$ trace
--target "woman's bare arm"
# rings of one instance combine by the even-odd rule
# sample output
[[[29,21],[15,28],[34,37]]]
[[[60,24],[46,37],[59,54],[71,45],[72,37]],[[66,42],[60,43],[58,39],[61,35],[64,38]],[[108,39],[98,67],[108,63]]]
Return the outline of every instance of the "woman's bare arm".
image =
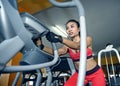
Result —
[[[59,47],[58,52],[59,56],[62,55],[66,54],[67,52],[67,48],[68,47],[64,46],[60,48]],[[53,49],[49,47],[45,46],[44,45],[43,51],[47,52],[48,53],[53,55],[54,53]]]
[[[67,48],[68,47],[64,46],[58,49],[58,53],[59,55],[63,55],[67,53]],[[44,46],[43,51],[44,51],[52,55],[54,54],[54,53],[53,49],[45,45]],[[39,38],[36,42],[37,46],[39,47],[42,43],[40,39]]]
[[[80,42],[74,42],[68,39],[64,38],[63,37],[63,42],[61,42],[65,45],[63,47],[58,49],[58,53],[59,55],[63,55],[67,53],[68,46],[69,47],[73,49],[77,49],[76,50],[80,49]],[[44,45],[43,51],[47,52],[48,53],[53,55],[54,53],[53,49],[49,47]],[[87,44],[87,47],[92,49],[92,39],[89,35],[87,38],[87,42],[86,40]],[[38,40],[37,41],[37,46],[40,46],[42,44],[40,39]]]
[[[87,48],[91,48],[92,50],[92,38],[89,36],[87,36]]]
[[[62,43],[68,47],[74,49],[79,49],[80,47],[80,43],[79,42],[75,42],[65,38],[61,38],[63,39]]]
[[[77,50],[75,49],[80,49],[80,42],[76,42],[69,40],[65,38],[63,38],[63,42],[62,43],[67,46],[71,48]],[[92,38],[89,36],[87,36],[87,41],[86,39],[87,45],[87,47],[92,48]]]

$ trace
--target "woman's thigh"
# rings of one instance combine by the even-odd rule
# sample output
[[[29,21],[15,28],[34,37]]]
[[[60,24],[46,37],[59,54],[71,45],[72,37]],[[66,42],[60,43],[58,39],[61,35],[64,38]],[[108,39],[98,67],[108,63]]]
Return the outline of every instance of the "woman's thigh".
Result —
[[[99,69],[95,75],[94,79],[93,77],[91,81],[92,82],[92,86],[106,86],[106,83],[103,71],[101,70],[103,69]]]

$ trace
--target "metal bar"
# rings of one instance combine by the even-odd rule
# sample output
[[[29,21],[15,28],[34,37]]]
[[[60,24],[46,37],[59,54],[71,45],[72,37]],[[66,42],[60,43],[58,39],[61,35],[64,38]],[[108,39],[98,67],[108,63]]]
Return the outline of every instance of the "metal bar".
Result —
[[[111,51],[110,54],[110,58],[112,69],[113,74],[113,78],[115,82],[115,86],[116,84],[116,78],[115,71],[113,63]]]
[[[47,79],[46,86],[51,86],[52,80],[52,75],[51,70],[48,66],[46,69],[48,74]]]
[[[18,81],[20,77],[20,74],[22,73],[18,72],[17,72],[16,76],[12,84],[12,86],[16,86]]]
[[[20,66],[6,66],[3,71],[0,72],[2,73],[9,73],[16,72],[29,71],[39,69],[44,67],[48,67],[55,64],[58,60],[59,57],[58,54],[56,46],[53,42],[52,44],[54,51],[54,59],[52,61],[40,64],[30,65],[26,66],[28,65]]]
[[[112,58],[111,51],[114,51],[116,54],[119,62],[120,64],[120,57],[119,53],[117,49],[113,48],[113,45],[109,45],[104,49],[100,50],[98,53],[98,65],[102,66],[101,65],[101,57],[102,53],[105,53],[110,52],[110,60],[112,65],[113,75],[114,75],[113,78],[115,82],[116,85],[116,81],[115,72],[114,70]],[[106,56],[105,57],[106,63],[108,75],[108,78],[110,86],[111,86],[110,76],[109,67],[108,69],[108,64]]]
[[[86,42],[86,27],[85,16],[84,9],[80,1],[81,0],[75,0],[68,2],[61,2],[61,3],[54,0],[48,0],[54,5],[60,7],[69,7],[76,6],[78,10],[80,20],[79,18],[80,22],[81,30],[81,32],[80,36],[82,41],[80,43],[81,48],[80,46],[80,48],[81,52],[79,52],[83,54],[80,54],[80,58],[81,56],[80,60],[79,73],[78,77],[78,81],[77,86],[84,86],[84,82],[86,71],[86,57],[85,59],[86,55],[86,45],[87,47]]]
[[[42,75],[39,69],[37,70],[36,70],[38,74],[37,75],[37,79],[35,85],[36,86],[41,86]]]
[[[108,62],[107,57],[105,52],[105,58],[107,70],[108,77],[109,85],[111,86],[110,75],[110,71],[108,66]]]
[[[54,0],[49,0],[49,2],[58,7],[68,7],[75,6],[75,2],[74,1],[62,2],[58,2]]]

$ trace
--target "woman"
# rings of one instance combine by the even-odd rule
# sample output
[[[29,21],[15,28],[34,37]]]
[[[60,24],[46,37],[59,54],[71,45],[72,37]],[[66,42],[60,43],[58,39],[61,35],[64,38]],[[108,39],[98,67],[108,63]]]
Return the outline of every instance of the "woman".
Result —
[[[69,53],[69,54],[75,65],[76,71],[67,81],[64,85],[65,86],[77,86],[77,82],[78,74],[79,67],[80,51],[80,40],[81,42],[80,35],[80,25],[78,21],[74,20],[69,20],[66,24],[66,31],[68,35],[71,39],[71,40],[65,38],[55,34],[51,32],[48,33],[46,37],[50,42],[55,42],[55,43],[59,42],[65,45],[62,48],[58,49],[58,53],[59,55],[63,55],[67,53]],[[88,82],[92,82],[92,86],[106,86],[104,75],[104,74],[102,70],[97,64],[95,60],[93,59],[92,52],[92,38],[89,36],[87,36],[87,54],[86,71],[85,84],[85,86]],[[37,44],[41,49],[50,54],[53,54],[53,49],[49,48],[48,47],[43,45],[39,39],[37,42]]]

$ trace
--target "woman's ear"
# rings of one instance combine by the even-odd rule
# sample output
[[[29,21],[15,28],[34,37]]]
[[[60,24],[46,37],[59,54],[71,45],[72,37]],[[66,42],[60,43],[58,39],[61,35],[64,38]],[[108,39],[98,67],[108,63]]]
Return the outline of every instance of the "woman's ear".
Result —
[[[80,32],[79,30],[79,34],[80,36]]]

